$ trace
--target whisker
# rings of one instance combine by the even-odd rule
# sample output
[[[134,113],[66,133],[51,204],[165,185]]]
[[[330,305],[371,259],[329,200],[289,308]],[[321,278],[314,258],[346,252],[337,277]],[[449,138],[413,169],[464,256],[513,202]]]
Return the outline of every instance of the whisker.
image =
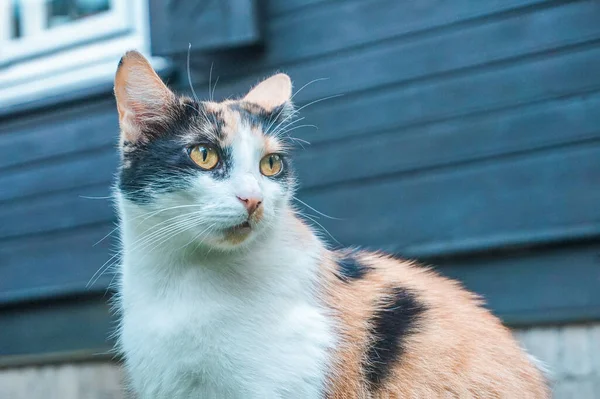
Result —
[[[187,57],[187,73],[189,85],[194,98],[196,102],[200,102],[193,87],[191,76],[190,65],[191,44],[192,43],[189,43]]]
[[[160,209],[149,214],[140,215],[132,220],[135,220],[140,217],[147,216],[147,217],[143,219],[140,223],[140,224],[145,221],[149,218],[163,212],[171,210],[176,209],[195,207],[201,207],[205,209],[209,209],[213,207],[206,207],[202,205],[198,204],[191,204],[187,205],[181,205],[165,208]]]
[[[214,93],[215,91],[220,77],[218,75],[217,77],[214,85],[210,96],[212,102],[213,100],[214,102]]]
[[[288,123],[284,126],[278,129],[277,128],[272,131],[274,132],[270,132],[266,133],[277,137],[280,133],[280,132],[297,123],[305,119],[305,117],[301,117],[303,118],[299,118]]]
[[[191,226],[201,221],[203,219],[198,217],[194,218],[192,217],[205,210],[203,210],[181,215],[168,219],[167,221],[183,217],[188,218],[182,222],[175,222],[162,227],[149,234],[140,236],[140,238],[130,245],[131,246],[130,250],[141,250],[146,248],[155,241],[183,227]],[[87,289],[91,286],[110,268],[119,261],[119,256],[122,256],[122,251],[119,251],[108,259],[94,274],[90,279],[86,285]],[[157,224],[145,231],[151,230],[157,226]],[[159,223],[163,225],[165,221]]]
[[[301,200],[295,196],[292,196],[293,200],[294,199],[311,210],[322,216],[323,216],[329,219],[336,220],[345,220],[343,219],[337,218],[323,213],[317,210],[313,207],[309,205],[305,202]]]
[[[306,150],[306,147],[305,149],[303,142],[302,144],[301,140],[296,140],[296,139],[289,136],[288,135],[289,140],[294,141],[292,142],[297,142],[298,145],[304,150]]]
[[[318,78],[309,82],[304,85],[291,96],[290,100],[293,100],[295,96],[301,92],[304,89],[310,85],[319,81],[322,81],[330,79],[328,78]]]
[[[314,220],[314,216],[312,216],[312,217],[306,214],[302,214],[302,212],[300,215],[308,219],[319,226],[327,235],[339,245],[341,245],[341,243],[321,224],[318,221]]]
[[[167,208],[161,209],[155,212],[153,212],[144,219],[138,225],[142,223],[149,218],[159,213],[174,209],[190,207],[199,207],[202,205],[182,205],[180,206],[175,206]],[[118,226],[113,229],[107,234],[99,240],[92,245],[92,247],[94,247],[106,239],[111,235],[117,231],[118,231],[120,227]],[[144,214],[136,217],[131,220],[136,220],[147,215],[148,214]]]
[[[330,78],[318,78],[309,82],[304,85],[291,96],[290,101],[291,102],[295,97],[298,94],[303,90],[310,85],[319,81],[327,80]],[[273,120],[268,126],[266,130],[267,132],[271,128],[274,122],[280,117],[282,112],[283,112],[284,108],[282,108],[277,114]],[[295,110],[292,114],[296,114]]]
[[[209,98],[211,102],[213,102],[212,91],[212,74],[214,63],[215,62],[211,62],[211,65],[209,73],[209,83],[208,81],[209,86],[208,90],[209,94]]]
[[[296,141],[300,143],[305,143],[303,144],[311,145],[311,143],[310,142],[299,138],[293,137],[288,135],[288,138],[291,140]]]
[[[318,129],[316,125],[306,124],[304,125],[302,125],[296,126],[287,130],[281,132],[281,134],[286,134],[292,131],[302,128],[307,127],[311,127],[317,129]]]
[[[209,227],[209,231],[206,234],[204,238],[203,238],[197,243],[196,244],[194,250],[197,250],[199,246],[203,243],[206,237],[213,231],[213,226],[214,228],[215,224],[213,224]],[[210,252],[210,247],[208,252],[209,254]]]
[[[119,226],[117,226],[99,240],[92,245],[92,247],[94,247],[106,239],[111,235],[117,231],[119,230]]]
[[[277,129],[280,125],[294,116],[307,107],[323,101],[343,96],[343,94],[335,94],[337,95],[333,95],[318,99],[310,102],[297,109],[292,113],[281,121],[275,128],[274,130],[278,130]]]
[[[198,108],[192,107],[190,104],[184,103],[184,107],[185,106],[193,110],[197,113],[200,112]]]
[[[99,197],[89,196],[79,195],[78,197],[83,199],[96,200],[106,200],[111,199],[114,197],[112,196],[107,196]]]
[[[314,100],[306,104],[299,108],[294,110],[294,113],[291,114],[283,120],[280,124],[280,125],[288,119],[294,116],[304,109],[310,106],[318,103],[324,101],[338,97],[340,97],[344,95],[342,94],[337,94]]]
[[[179,229],[176,229],[172,231],[165,237],[159,242],[155,244],[153,249],[157,248],[165,242],[197,225],[201,220],[201,218],[199,219],[191,220],[186,223],[181,224]]]
[[[212,224],[201,232],[195,235],[188,243],[178,249],[182,249],[186,247],[198,238],[203,234],[212,228],[215,224],[214,223]]]

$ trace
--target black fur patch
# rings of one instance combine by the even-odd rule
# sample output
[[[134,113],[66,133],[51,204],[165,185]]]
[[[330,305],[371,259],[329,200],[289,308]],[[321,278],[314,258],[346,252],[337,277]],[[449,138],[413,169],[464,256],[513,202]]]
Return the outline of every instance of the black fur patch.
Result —
[[[261,107],[255,104],[249,103],[234,103],[229,105],[232,110],[239,113],[243,121],[248,124],[254,128],[260,128],[263,132],[266,131],[271,122],[271,114],[267,112]]]
[[[393,289],[389,301],[373,315],[370,321],[372,328],[373,338],[366,351],[366,359],[363,367],[365,375],[373,390],[377,390],[381,384],[389,374],[390,370],[394,363],[399,361],[405,350],[405,340],[408,335],[416,332],[419,320],[426,308],[423,304],[419,302],[413,293],[405,288],[398,287]]]
[[[372,268],[361,263],[357,260],[354,254],[349,254],[341,258],[337,262],[338,266],[338,270],[337,277],[344,282],[348,282],[352,280],[357,280],[363,278]]]
[[[243,119],[253,127],[259,127],[266,134],[272,133],[274,128],[278,126],[281,123],[285,124],[292,121],[292,118],[286,119],[289,115],[287,111],[292,109],[291,105],[287,103],[281,105],[268,112],[263,108],[256,104],[245,102],[235,103],[230,105],[231,109],[239,113]]]
[[[159,194],[184,189],[189,185],[189,179],[199,173],[210,173],[214,179],[224,179],[228,177],[232,164],[230,148],[220,147],[214,136],[206,136],[192,132],[202,131],[198,129],[192,129],[192,124],[208,123],[193,106],[174,107],[170,110],[169,117],[159,124],[149,124],[144,127],[143,135],[149,140],[138,143],[124,142],[123,163],[120,172],[118,184],[121,191],[129,201],[140,203],[151,202],[155,194]],[[200,144],[210,144],[219,150],[220,158],[219,164],[213,169],[209,171],[201,170],[189,157],[189,146],[185,145],[191,141]],[[218,129],[219,115],[213,115],[216,125],[212,127]]]

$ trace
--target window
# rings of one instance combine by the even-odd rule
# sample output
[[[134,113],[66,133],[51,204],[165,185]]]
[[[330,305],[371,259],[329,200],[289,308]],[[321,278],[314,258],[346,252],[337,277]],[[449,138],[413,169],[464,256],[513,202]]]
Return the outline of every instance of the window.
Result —
[[[149,49],[147,0],[0,0],[0,106],[29,101],[44,96],[58,95],[62,92],[112,80],[118,60],[125,51],[135,48],[147,55]],[[153,60],[159,64],[162,60]]]

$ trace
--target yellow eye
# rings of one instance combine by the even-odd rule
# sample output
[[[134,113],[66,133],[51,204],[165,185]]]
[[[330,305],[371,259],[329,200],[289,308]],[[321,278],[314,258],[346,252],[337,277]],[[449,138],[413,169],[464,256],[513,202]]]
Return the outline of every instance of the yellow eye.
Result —
[[[280,173],[283,168],[283,164],[282,160],[280,156],[276,154],[269,154],[262,158],[260,162],[260,170],[263,175],[268,176],[275,176]]]
[[[206,170],[210,170],[214,168],[218,163],[219,159],[219,155],[215,149],[209,146],[204,145],[200,145],[195,147],[191,150],[190,155],[191,159],[201,168]]]

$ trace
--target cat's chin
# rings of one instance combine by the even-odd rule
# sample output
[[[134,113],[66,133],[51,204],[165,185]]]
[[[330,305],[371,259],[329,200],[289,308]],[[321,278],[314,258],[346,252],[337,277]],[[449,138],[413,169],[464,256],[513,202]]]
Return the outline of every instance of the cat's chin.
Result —
[[[253,241],[255,237],[258,233],[259,227],[247,221],[240,224],[230,227],[224,229],[213,238],[208,244],[216,249],[227,251],[235,250],[246,247],[249,243]]]
[[[224,240],[228,243],[235,246],[242,243],[247,240],[252,233],[253,229],[248,221],[243,223],[232,227],[225,230],[223,234]]]

